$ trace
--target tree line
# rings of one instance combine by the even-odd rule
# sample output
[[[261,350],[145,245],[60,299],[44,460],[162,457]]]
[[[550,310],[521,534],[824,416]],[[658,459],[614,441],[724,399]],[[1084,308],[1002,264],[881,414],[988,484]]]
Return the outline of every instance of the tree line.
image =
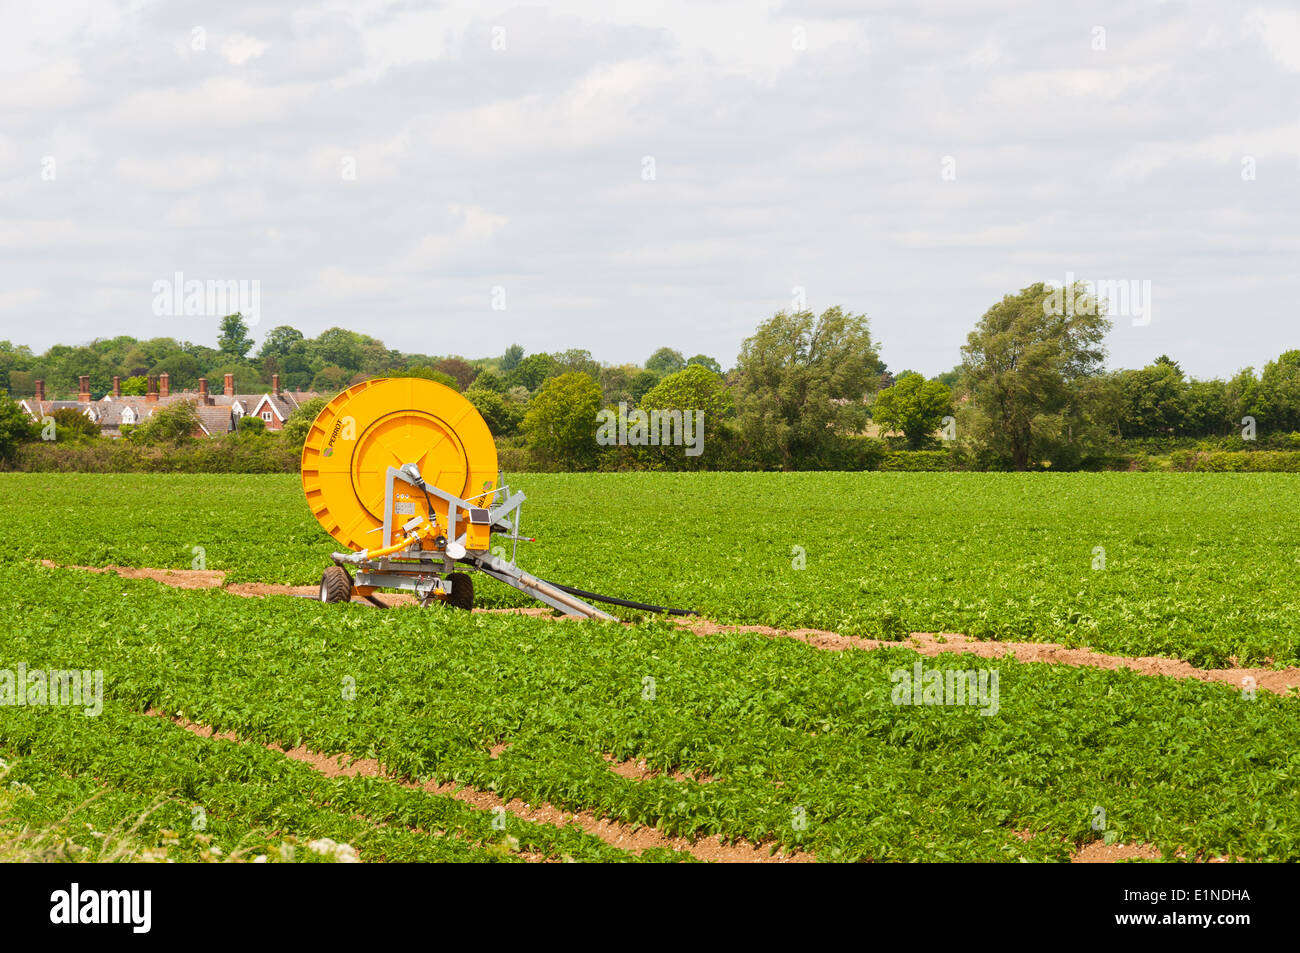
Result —
[[[1004,297],[979,318],[952,370],[931,377],[909,370],[894,373],[882,362],[866,316],[842,310],[778,312],[744,341],[732,367],[724,368],[712,357],[661,346],[640,365],[598,363],[586,349],[528,354],[517,344],[490,359],[402,353],[367,335],[334,327],[311,339],[288,325],[270,329],[256,352],[246,323],[238,313],[223,318],[215,348],[161,337],[140,342],[125,335],[76,347],[57,345],[40,355],[0,340],[0,376],[13,396],[30,396],[36,379],[45,379],[47,396],[76,394],[78,376],[90,375],[92,393],[102,394],[117,375],[125,393],[143,393],[147,377],[167,372],[174,391],[194,388],[199,378],[234,374],[237,393],[261,393],[278,374],[282,388],[332,393],[375,376],[422,376],[456,388],[475,404],[494,434],[509,469],[859,469],[875,467],[886,453],[943,453],[949,469],[1101,468],[1132,446],[1232,448],[1300,446],[1300,350],[1285,351],[1260,371],[1246,367],[1228,379],[1192,379],[1166,354],[1141,369],[1105,369],[1106,304],[1081,283],[1067,290],[1075,304],[1068,314],[1053,306],[1062,292],[1039,282]],[[614,444],[596,439],[601,411],[620,414],[697,415],[703,427],[702,452],[686,454],[679,445]],[[143,447],[185,442],[190,408],[182,405],[129,437]],[[305,405],[281,435],[260,435],[253,420],[243,435],[298,445],[325,398]],[[12,459],[18,444],[35,439],[30,427],[0,405],[0,454]],[[67,420],[67,437],[94,440],[94,429]]]

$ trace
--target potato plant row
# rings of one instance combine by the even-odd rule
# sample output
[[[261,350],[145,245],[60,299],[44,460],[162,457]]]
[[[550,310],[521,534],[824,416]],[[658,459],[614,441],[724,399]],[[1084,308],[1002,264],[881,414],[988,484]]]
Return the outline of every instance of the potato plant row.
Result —
[[[296,843],[293,859],[313,859],[307,843],[322,837],[354,846],[365,860],[462,862],[521,859],[525,853],[555,859],[615,861],[681,859],[656,850],[639,859],[573,827],[562,828],[477,809],[448,796],[411,790],[387,780],[367,777],[327,778],[310,767],[261,746],[200,737],[162,718],[144,716],[113,700],[97,718],[51,707],[8,708],[0,718],[0,750],[12,765],[4,780],[24,795],[13,802],[14,815],[37,830],[55,824],[71,813],[70,839],[95,852],[106,830],[132,834],[131,840],[166,849],[170,860],[193,860],[216,845],[219,856],[286,858],[281,846]]]
[[[1292,584],[1300,565],[1300,485],[1289,474],[627,473],[518,475],[509,481],[527,493],[523,528],[539,542],[520,546],[520,564],[545,578],[632,600],[693,608],[718,621],[821,628],[864,636],[899,638],[913,631],[958,632],[981,638],[1083,644],[1116,654],[1172,656],[1206,667],[1300,663],[1300,588]],[[232,580],[315,584],[335,547],[307,510],[296,478],[277,475],[0,474],[0,557],[80,564],[220,569]],[[475,591],[482,605],[524,605],[522,595],[482,578]]]
[[[0,603],[13,625],[0,639],[0,657],[41,665],[103,669],[109,703],[138,713],[152,707],[260,741],[373,758],[414,779],[436,778],[692,837],[713,834],[811,851],[825,860],[1062,860],[1080,844],[1099,838],[1152,843],[1168,854],[1300,860],[1300,803],[1293,797],[1300,747],[1297,699],[1137,674],[951,655],[925,660],[909,650],[825,652],[794,641],[742,633],[701,638],[661,621],[634,626],[410,609],[384,610],[279,597],[244,599],[226,593],[181,591],[144,581],[11,564],[0,568]],[[307,803],[301,783],[345,817],[354,809],[376,819],[408,816],[370,802],[380,782],[355,782],[356,802],[304,775],[252,747],[241,776],[265,788],[266,806],[247,815],[271,824],[281,785],[292,803]],[[928,670],[998,674],[996,713],[956,704],[896,705],[897,675],[920,663]],[[49,757],[60,760],[97,721],[60,709],[47,716],[68,727]],[[119,784],[152,763],[145,747],[123,759]],[[645,761],[648,777],[625,777],[611,770],[610,762]],[[106,764],[117,742],[86,735],[85,750],[101,746]],[[0,710],[0,741],[11,741],[13,710]],[[415,805],[430,795],[406,790],[403,803]]]

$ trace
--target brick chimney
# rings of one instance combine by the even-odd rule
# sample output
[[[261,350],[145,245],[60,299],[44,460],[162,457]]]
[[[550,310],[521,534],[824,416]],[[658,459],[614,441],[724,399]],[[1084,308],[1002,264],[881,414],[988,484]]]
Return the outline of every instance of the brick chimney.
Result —
[[[224,392],[225,396],[234,396],[234,386],[233,373],[226,373],[224,376]]]
[[[272,374],[272,392],[277,398],[280,394],[280,377],[278,373]]]
[[[89,403],[91,399],[89,391],[89,378],[86,374],[78,377],[79,383],[78,401],[84,403]]]
[[[165,372],[160,375],[160,398],[166,398],[170,396],[170,391],[169,374]]]
[[[116,399],[120,399],[121,395],[120,384],[120,376],[114,376],[113,379],[112,398]]]
[[[198,379],[199,393],[199,403],[205,405],[209,403],[210,399],[208,391],[208,382],[205,376]]]
[[[146,402],[155,402],[158,400],[157,385],[157,379],[153,376],[148,376],[147,381],[147,387]]]
[[[35,382],[35,401],[40,403],[45,401],[45,383],[44,379],[37,379]]]

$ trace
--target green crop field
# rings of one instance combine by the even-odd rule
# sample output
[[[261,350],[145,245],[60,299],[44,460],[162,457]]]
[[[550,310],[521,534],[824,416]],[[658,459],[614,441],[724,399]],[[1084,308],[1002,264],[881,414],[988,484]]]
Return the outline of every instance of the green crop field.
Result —
[[[833,860],[1063,860],[1090,840],[1147,844],[1164,856],[1300,860],[1300,731],[1295,698],[1151,675],[950,654],[923,660],[930,671],[997,674],[995,708],[897,704],[896,681],[922,659],[909,648],[835,652],[751,633],[698,634],[644,615],[631,626],[451,610],[330,605],[280,595],[254,599],[40,565],[41,558],[62,564],[225,569],[231,581],[315,583],[332,547],[304,506],[296,480],[275,476],[0,475],[0,673],[17,667],[103,671],[103,713],[53,706],[0,706],[0,853],[13,830],[55,827],[66,842],[93,852],[107,830],[128,829],[134,841],[176,857],[282,855],[285,846],[325,838],[355,846],[362,860],[690,860],[666,848],[633,853],[577,827],[528,819],[379,777],[329,777],[264,745],[377,760],[401,779],[437,781],[691,839],[715,835]],[[801,473],[528,475],[515,482],[527,493],[521,565],[543,577],[615,595],[697,608],[710,619],[898,638],[916,630],[1091,646],[1121,655],[1162,654],[1201,665],[1296,665],[1297,482],[1287,475]],[[235,734],[239,742],[197,736],[151,711]],[[480,602],[520,606],[517,593],[481,580]],[[617,773],[612,765],[641,762],[643,774]]]
[[[958,632],[981,638],[1087,645],[1125,655],[1168,655],[1202,665],[1299,663],[1300,566],[1300,479],[1288,474],[1056,474],[827,473],[629,474],[531,474],[513,481],[528,494],[522,528],[539,542],[521,545],[520,564],[543,578],[650,603],[690,607],[717,621],[817,627],[849,634],[897,638],[913,631]],[[297,478],[283,476],[2,474],[0,478],[0,556],[8,561],[43,558],[70,564],[189,568],[201,552],[207,569],[225,570],[231,582],[316,583],[335,545],[308,513]],[[522,596],[484,580],[478,590],[483,605],[523,605]]]

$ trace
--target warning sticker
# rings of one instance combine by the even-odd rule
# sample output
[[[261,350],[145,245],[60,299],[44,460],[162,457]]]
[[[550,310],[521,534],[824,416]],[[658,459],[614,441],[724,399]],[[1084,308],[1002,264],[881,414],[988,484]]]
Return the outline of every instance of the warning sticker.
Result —
[[[396,501],[394,507],[394,513],[397,515],[415,515],[415,501]]]

